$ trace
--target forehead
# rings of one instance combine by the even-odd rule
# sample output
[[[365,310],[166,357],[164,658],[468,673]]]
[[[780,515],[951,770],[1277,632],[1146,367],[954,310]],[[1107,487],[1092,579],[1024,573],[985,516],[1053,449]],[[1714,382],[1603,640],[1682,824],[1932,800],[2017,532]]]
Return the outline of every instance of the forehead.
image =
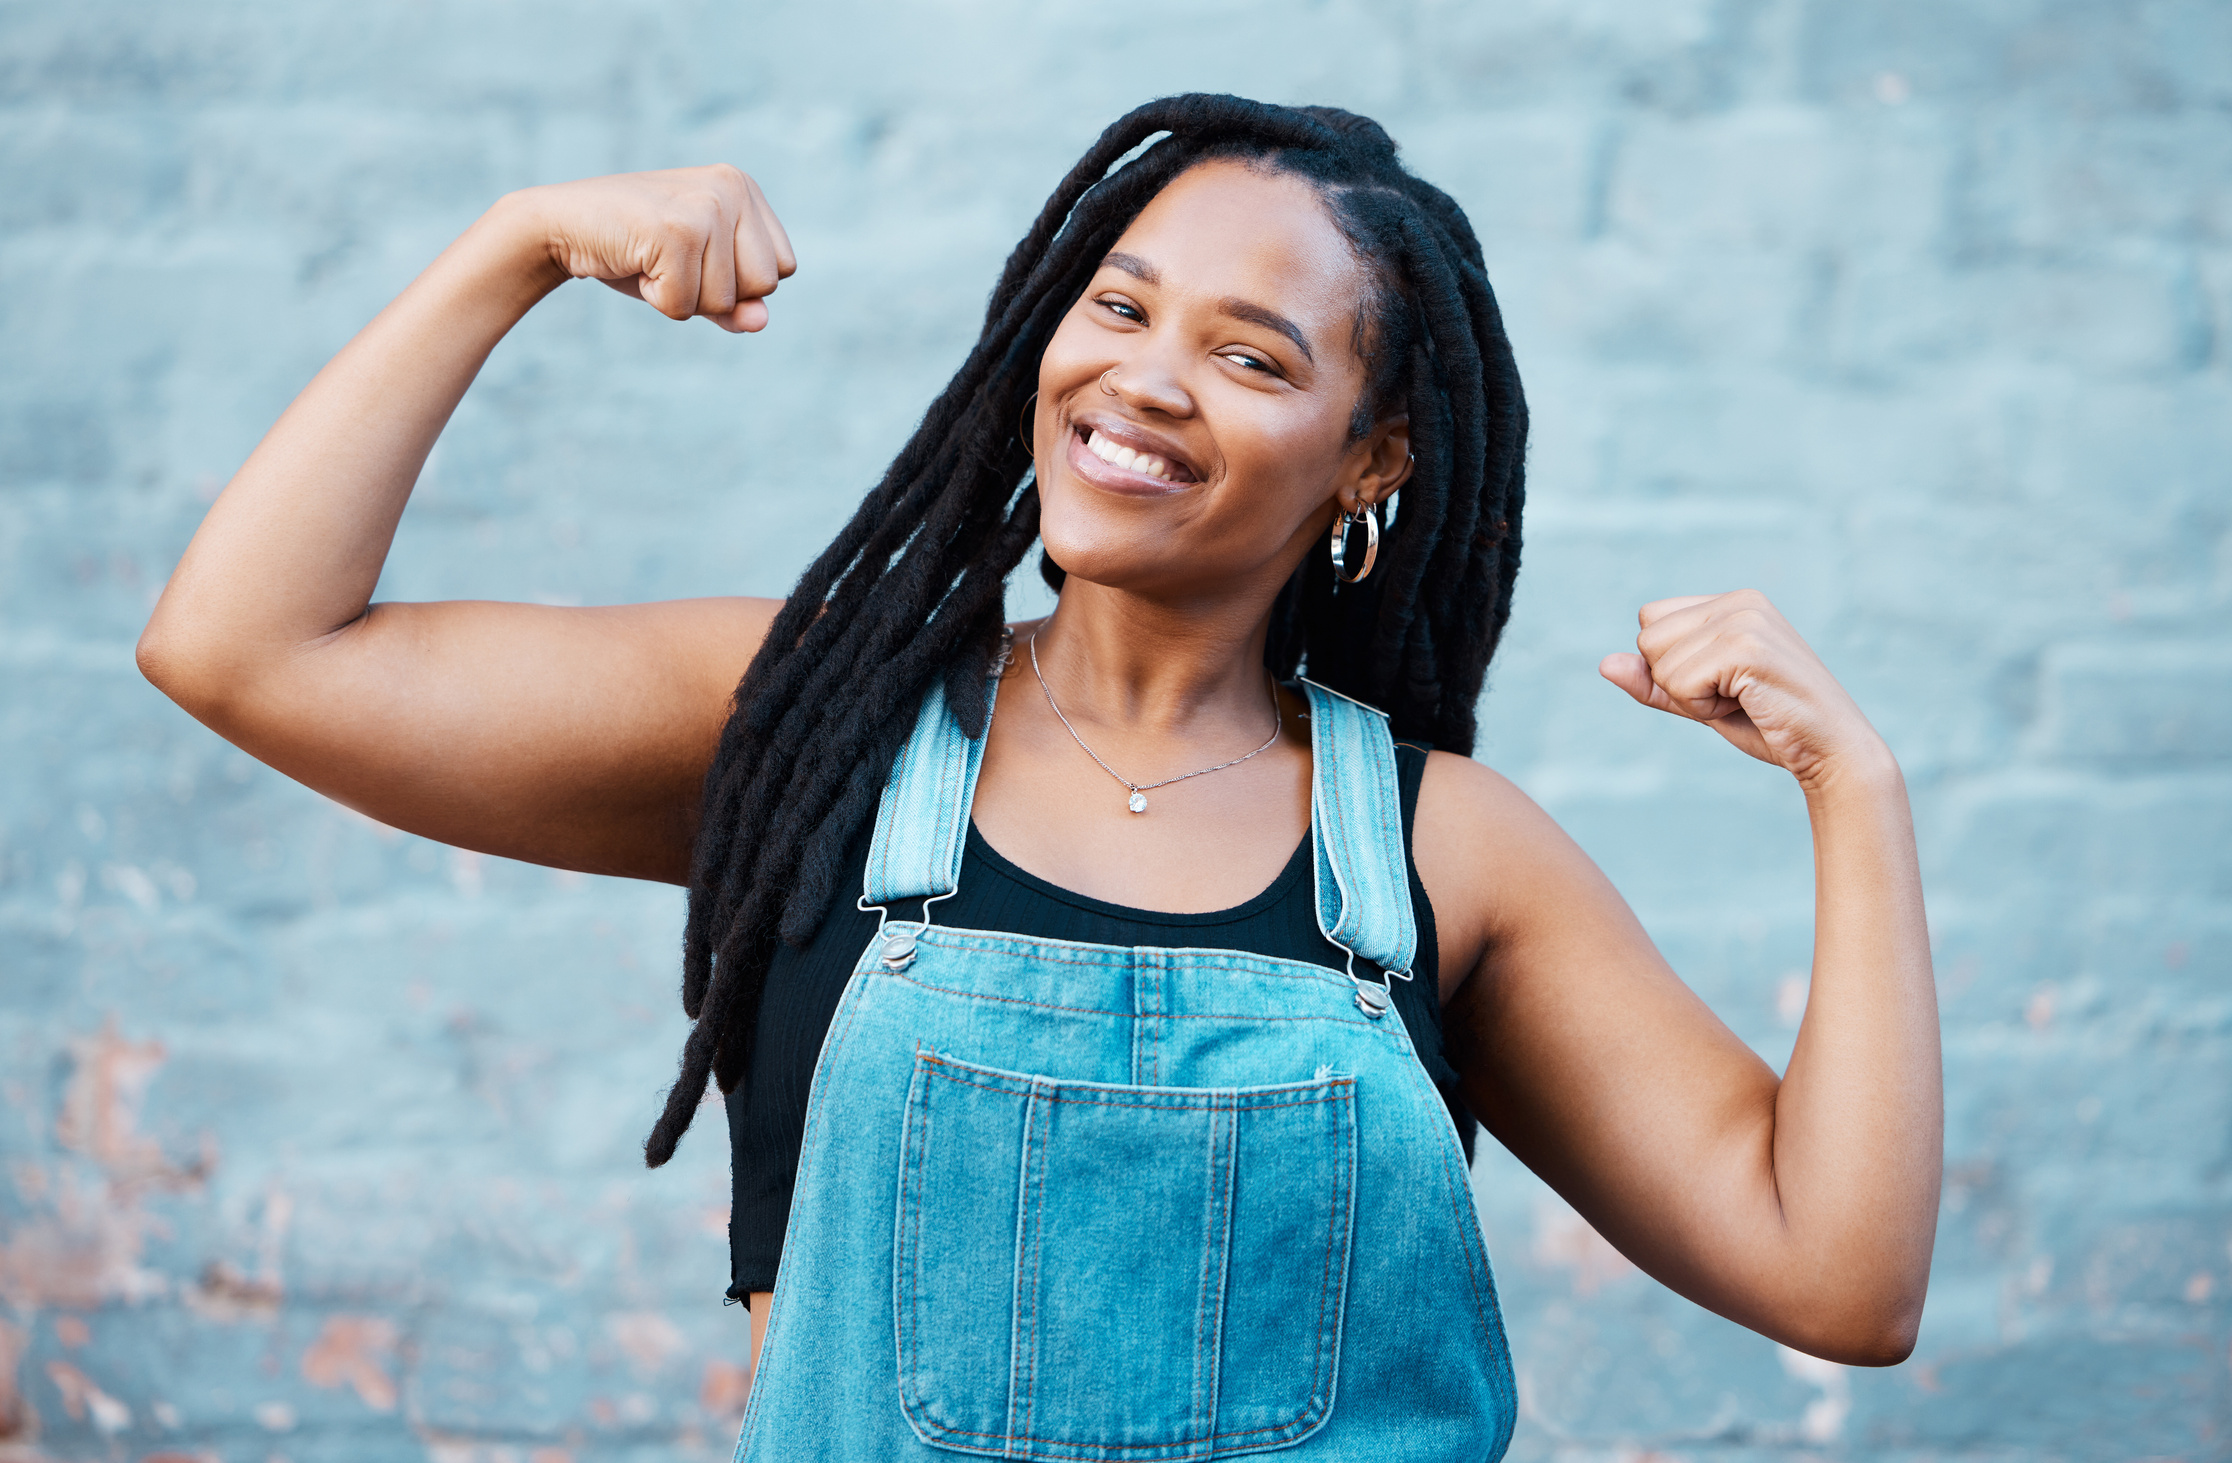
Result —
[[[1364,276],[1351,248],[1311,185],[1291,175],[1257,170],[1235,160],[1218,160],[1188,169],[1152,199],[1114,247],[1153,264],[1166,290],[1210,299],[1239,298],[1279,311],[1299,323],[1315,343],[1347,338],[1359,301]]]

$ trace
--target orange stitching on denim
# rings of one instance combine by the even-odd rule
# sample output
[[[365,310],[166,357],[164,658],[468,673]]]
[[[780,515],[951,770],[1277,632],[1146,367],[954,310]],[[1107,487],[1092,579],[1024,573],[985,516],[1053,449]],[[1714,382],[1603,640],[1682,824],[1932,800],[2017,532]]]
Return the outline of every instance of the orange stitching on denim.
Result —
[[[1151,1085],[1161,1086],[1160,1062],[1162,1035],[1159,1025],[1149,1024],[1145,1028],[1150,1050],[1149,1079]],[[1167,1009],[1164,971],[1158,962],[1154,969],[1156,1016],[1162,1015]]]
[[[927,1188],[929,1180],[928,1151],[932,1137],[928,1098],[929,1090],[924,1088],[923,1110],[924,1121],[917,1161],[919,1173],[913,1196],[913,1214],[915,1229],[915,1269],[909,1298],[919,1306],[922,1257],[928,1200]],[[921,1320],[919,1316],[916,1331],[916,1347],[920,1346],[923,1340]]]
[[[1329,726],[1326,786],[1334,815],[1331,821],[1334,847],[1335,889],[1342,901],[1341,915],[1335,922],[1336,928],[1348,934],[1350,938],[1337,942],[1352,948],[1355,943],[1354,932],[1348,928],[1352,915],[1352,891],[1344,887],[1338,871],[1354,865],[1349,855],[1350,826],[1346,815],[1339,766],[1343,749],[1337,745],[1338,726]]]
[[[968,780],[969,745],[965,739],[957,758],[949,752],[941,757],[940,809],[947,822],[946,836],[940,841],[939,854],[942,866],[935,877],[942,880],[950,878],[956,889],[958,885],[957,857],[966,829],[967,809],[952,812],[959,798],[961,788]],[[949,742],[956,727],[941,727],[941,744]],[[952,714],[949,706],[945,714],[950,722]],[[925,905],[924,924],[928,924],[928,913]]]
[[[1205,1310],[1201,1268],[1207,1261],[1206,1235],[1196,1266],[1196,1326],[1190,1384],[1189,1413],[1184,1432],[1191,1433],[1200,1408],[1200,1378],[1202,1343],[1202,1328]],[[1216,1108],[1213,1103],[1205,1109],[1192,1109],[1207,1114],[1210,1137],[1213,1151],[1215,1131]],[[1190,1438],[1181,1438],[1180,1446],[1194,1440]]]
[[[889,978],[929,992],[961,998],[1019,1005],[1036,1009],[1102,1016],[1112,1019],[1139,1020],[1137,1013],[1067,1005],[934,985],[902,973],[892,973]],[[1358,1026],[1370,1025],[1361,1015],[1336,1012],[1295,1016],[1234,1013],[1166,1013],[1157,1019],[1258,1022],[1266,1021],[1299,1022],[1317,1021]]]
[[[1012,1442],[1045,1444],[1054,1447],[1072,1448],[1108,1452],[1182,1448],[1202,1442],[1283,1431],[1300,1425],[1304,1416],[1298,1416],[1291,1421],[1254,1428],[1206,1434],[1199,1438],[1172,1442],[1124,1444],[1118,1443],[1080,1443],[1073,1440],[964,1429],[926,1421],[925,1426],[935,1431],[953,1436],[989,1438]]]
[[[933,1074],[955,1083],[1008,1096],[1048,1101],[1185,1113],[1214,1110],[1211,1103],[1183,1099],[1171,1102],[1123,1102],[1015,1091],[1011,1088],[973,1081],[944,1071],[938,1071]],[[1236,1111],[1261,1111],[1353,1100],[1353,1091],[1345,1091],[1288,1102],[1252,1102]],[[1333,1086],[1353,1089],[1354,1078],[1331,1079]],[[924,1059],[925,1068],[946,1066],[933,1059]],[[1219,1089],[1201,1089],[1205,1092],[1218,1093]]]
[[[1203,1349],[1203,1334],[1209,1307],[1202,1276],[1197,1269],[1196,1334],[1194,1354],[1192,1412],[1197,1419],[1201,1408],[1201,1376]],[[1219,1269],[1220,1298],[1225,1277],[1224,1267],[1229,1265],[1229,1215],[1223,1228],[1226,1238],[1226,1257]],[[1215,1154],[1217,1107],[1208,1108],[1212,1158]],[[1217,1182],[1225,1182],[1228,1165],[1217,1165]],[[1233,1146],[1237,1145],[1237,1111],[1233,1115]],[[1203,1260],[1208,1261],[1208,1247],[1205,1236]],[[1209,1363],[1213,1370],[1218,1367],[1218,1360],[1212,1356]],[[1213,1410],[1208,1423],[1213,1426],[1215,1420]]]
[[[1353,1128],[1342,1164],[1340,1178],[1332,1195],[1328,1218],[1328,1239],[1321,1281],[1320,1308],[1317,1327],[1316,1349],[1313,1364],[1312,1392],[1313,1400],[1323,1380],[1326,1364],[1328,1321],[1334,1314],[1331,1298],[1333,1286],[1333,1259],[1336,1241],[1341,1232],[1337,1222],[1343,1189],[1353,1189],[1353,1176],[1349,1171],[1349,1164],[1353,1157]]]
[[[1470,1201],[1469,1185],[1460,1184],[1445,1152],[1442,1166],[1445,1183],[1448,1187],[1453,1216],[1457,1226],[1456,1241],[1463,1257],[1475,1303],[1475,1317],[1481,1327],[1483,1340],[1489,1340],[1488,1309],[1493,1304],[1492,1295],[1484,1298],[1475,1262],[1473,1239],[1477,1233],[1478,1217]],[[1465,1232],[1468,1225],[1472,1227],[1474,1234]]]
[[[1162,1043],[1162,1034],[1159,1025],[1151,1022],[1145,1026],[1149,1050],[1149,1085],[1161,1086],[1160,1060]],[[1163,1004],[1160,977],[1158,973],[1157,996],[1157,1016],[1162,1013]]]
[[[1193,954],[1213,958],[1219,975],[1237,972],[1280,979],[1293,979],[1346,987],[1346,976],[1335,968],[1302,961],[1206,947],[1187,946],[1159,947],[1087,946],[1126,958],[1136,949],[1152,949],[1159,955]],[[955,940],[939,936],[960,936],[992,951],[1047,965],[1066,965],[1105,970],[1126,960],[1084,959],[1035,953],[1056,948],[1075,948],[1088,942],[1041,940],[995,932],[932,925],[918,933],[918,942],[962,953]]]
[[[1167,1093],[1174,1101],[1199,1103],[1213,1094],[1260,1098],[1280,1094],[1305,1092],[1324,1086],[1353,1087],[1358,1079],[1351,1073],[1329,1073],[1309,1080],[1242,1088],[1127,1088],[1112,1084],[1096,1084],[1077,1079],[1062,1079],[1043,1074],[1009,1073],[983,1067],[935,1050],[924,1050],[918,1042],[918,1061],[922,1066],[948,1067],[977,1073],[1000,1080],[1071,1087],[1091,1087],[1097,1090],[1134,1090]],[[1188,1094],[1203,1094],[1199,1099]]]
[[[905,789],[911,785],[912,767],[917,758],[913,755],[915,748],[912,734],[903,744],[894,775],[887,785],[887,791]],[[883,903],[895,897],[889,893],[894,881],[891,874],[893,845],[893,839],[885,839],[878,853],[879,887],[885,891]],[[891,825],[895,833],[906,815],[902,797],[894,808]],[[882,814],[882,806],[879,800],[879,820]]]
[[[1314,1412],[1322,1412],[1319,1400],[1324,1369],[1326,1319],[1332,1315],[1331,1255],[1339,1237],[1338,1226],[1329,1227],[1326,1278],[1321,1284],[1318,1354],[1309,1399],[1292,1419],[1253,1428],[1203,1434],[1196,1438],[1170,1442],[1130,1444],[1083,1443],[1010,1431],[996,1432],[959,1428],[924,1417],[919,1419],[925,1430],[946,1436],[993,1439],[1009,1443],[1037,1444],[1102,1455],[1181,1448],[1206,1442],[1276,1433],[1303,1428]],[[918,1056],[919,1070],[959,1084],[1014,1097],[1050,1102],[1084,1102],[1091,1105],[1120,1106],[1188,1113],[1206,1110],[1199,1103],[1114,1103],[1067,1097],[1041,1089],[1021,1091],[970,1081],[947,1070],[956,1065],[932,1055]],[[1043,1223],[1033,1225],[1032,1255],[1033,1275],[1032,1351],[1030,1381],[1034,1412],[1038,1354],[1036,1297],[1043,1254]],[[1328,1078],[1328,1086],[1342,1090],[1297,1102],[1262,1103],[1231,1111],[1254,1111],[1352,1101],[1355,1077]],[[1336,1186],[1333,1208],[1337,1215],[1341,1190],[1353,1190],[1353,1140],[1345,1146],[1340,1173],[1346,1182]],[[1042,1157],[1037,1178],[1039,1189],[1038,1208],[1042,1211],[1046,1167]],[[1197,1323],[1197,1355],[1201,1344]],[[918,1416],[909,1408],[909,1417]]]
[[[916,1324],[908,1325],[917,1300],[917,1285],[921,1264],[922,1216],[926,1208],[923,1190],[926,1186],[925,1158],[928,1144],[928,1090],[924,1088],[921,1104],[923,1123],[915,1131],[919,1134],[914,1145],[915,1160],[907,1165],[909,1182],[904,1189],[906,1207],[915,1224],[911,1252],[901,1272],[907,1277],[905,1303],[897,1322],[905,1328],[902,1340],[903,1355],[910,1368],[909,1374],[902,1381],[903,1388],[911,1378],[911,1367],[923,1327],[916,1317]],[[922,1059],[919,1044],[917,1050],[918,1071]],[[918,1104],[909,1101],[910,1116]],[[902,1160],[906,1162],[907,1150],[903,1145]]]
[[[1033,1268],[1031,1289],[1027,1296],[1021,1289],[1026,1260],[1034,1262],[1042,1229],[1037,1209],[1043,1191],[1034,1194],[1033,1188],[1043,1182],[1043,1155],[1036,1163],[1031,1148],[1030,1122],[1033,1116],[1027,1092],[1024,1096],[1024,1130],[1020,1146],[1023,1173],[1017,1196],[1019,1235],[1013,1261],[1014,1275],[1010,1288],[1009,1316],[1010,1344],[1008,1391],[1004,1412],[1007,1428],[995,1435],[1010,1441],[1029,1429],[1029,1422],[1018,1418],[1017,1391],[1033,1384],[1018,1372],[1023,1360],[1016,1354],[1019,1328],[1027,1333],[1027,1345],[1035,1361],[1038,1287],[1037,1270]]]
[[[1333,804],[1332,835],[1337,851],[1332,857],[1337,867],[1345,868],[1353,875],[1360,871],[1340,776],[1329,774],[1324,783]],[[1366,930],[1361,908],[1366,902],[1361,896],[1367,891],[1343,889],[1336,875],[1335,887],[1342,900],[1341,917],[1334,921],[1335,929],[1346,932],[1350,938],[1334,942],[1353,950]],[[1372,739],[1368,731],[1359,731],[1350,750],[1359,751],[1368,764],[1372,787],[1384,792],[1395,770],[1391,765],[1392,755]],[[1380,836],[1374,848],[1383,847],[1392,831],[1397,848],[1401,846],[1400,807],[1398,799],[1394,827],[1389,829],[1383,798],[1368,798],[1374,829]],[[1393,891],[1378,891],[1390,899],[1408,900],[1408,872],[1406,867]],[[1328,763],[1337,760],[1334,754],[1344,750],[1334,745],[1334,731],[1328,730]],[[1412,961],[1415,957],[1416,930],[1414,921]],[[1334,931],[1326,931],[1328,938],[1334,938]]]
[[[1025,1412],[1022,1421],[1026,1437],[1035,1417],[1036,1389],[1040,1351],[1039,1331],[1042,1309],[1040,1280],[1044,1250],[1045,1222],[1044,1215],[1047,1141],[1041,1134],[1035,1159],[1037,1192],[1034,1198],[1030,1221],[1032,1275],[1030,1303],[1030,1334]],[[1034,1162],[1030,1149],[1031,1125],[1026,1122],[1025,1162]],[[1021,1259],[1018,1255],[1016,1265],[1020,1275]],[[1011,1398],[1010,1418],[1015,1414]],[[1028,1096],[1034,1100],[1038,1094],[1034,1091]]]
[[[1493,1344],[1493,1328],[1489,1315],[1494,1305],[1492,1275],[1488,1297],[1484,1298],[1474,1252],[1479,1228],[1477,1212],[1472,1204],[1469,1183],[1460,1179],[1461,1168],[1449,1160],[1457,1141],[1454,1127],[1435,1135],[1441,1149],[1441,1172],[1457,1229],[1455,1237],[1467,1272],[1468,1283],[1474,1298],[1474,1316],[1480,1327],[1483,1341]],[[1440,1100],[1428,1081],[1425,1093],[1414,1094],[1414,1100]],[[1416,1079],[1425,1080],[1425,1070],[1414,1060],[1410,1067]],[[1485,1246],[1481,1244],[1481,1258],[1485,1260]]]

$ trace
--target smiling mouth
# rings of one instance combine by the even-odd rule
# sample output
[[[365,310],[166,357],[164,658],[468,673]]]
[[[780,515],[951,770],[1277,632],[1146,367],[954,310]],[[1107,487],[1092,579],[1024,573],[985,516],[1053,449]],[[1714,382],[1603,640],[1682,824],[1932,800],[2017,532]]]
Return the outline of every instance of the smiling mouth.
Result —
[[[1138,451],[1115,441],[1093,428],[1081,426],[1074,429],[1087,451],[1113,466],[1173,484],[1183,484],[1197,481],[1195,475],[1184,465],[1158,455]]]

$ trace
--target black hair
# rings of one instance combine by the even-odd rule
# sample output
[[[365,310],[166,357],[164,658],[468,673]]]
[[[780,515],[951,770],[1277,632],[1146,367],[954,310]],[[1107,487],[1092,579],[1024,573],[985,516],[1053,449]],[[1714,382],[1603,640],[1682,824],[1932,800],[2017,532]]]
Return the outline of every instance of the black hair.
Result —
[[[694,1022],[663,1112],[645,1145],[649,1164],[663,1165],[692,1120],[710,1076],[729,1093],[749,1071],[762,988],[778,941],[807,944],[831,906],[846,849],[872,812],[926,690],[938,682],[966,732],[982,736],[988,715],[985,686],[1001,641],[1005,580],[1037,538],[1039,502],[1018,424],[1048,341],[1126,226],[1179,173],[1210,158],[1235,158],[1312,183],[1367,270],[1358,336],[1368,373],[1355,424],[1360,435],[1386,411],[1407,410],[1415,462],[1369,581],[1337,592],[1326,555],[1312,554],[1275,601],[1265,660],[1281,679],[1306,666],[1314,680],[1387,711],[1395,734],[1467,754],[1475,741],[1475,704],[1509,609],[1519,555],[1527,415],[1515,365],[1475,234],[1454,201],[1401,166],[1394,141],[1372,120],[1327,107],[1294,108],[1195,93],[1148,103],[1111,125],[1064,179],[1001,271],[978,342],[871,494],[796,585],[743,677],[705,782],[684,936],[683,1007]],[[1042,556],[1041,571],[1058,589],[1063,571]]]

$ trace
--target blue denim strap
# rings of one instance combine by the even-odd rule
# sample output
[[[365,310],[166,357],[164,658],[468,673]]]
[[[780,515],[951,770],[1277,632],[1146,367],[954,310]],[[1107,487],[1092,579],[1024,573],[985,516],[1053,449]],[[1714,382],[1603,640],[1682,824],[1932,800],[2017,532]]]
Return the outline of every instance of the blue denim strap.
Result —
[[[1415,958],[1417,937],[1410,898],[1393,743],[1383,713],[1305,680],[1312,716],[1313,778],[1312,807],[1316,900],[1319,925],[1329,940],[1387,972],[1407,978]],[[954,719],[937,683],[926,694],[914,728],[897,758],[882,797],[865,873],[862,907],[885,906],[899,900],[942,897],[955,893],[985,739],[969,739]]]
[[[901,899],[945,897],[956,892],[975,786],[989,732],[989,706],[999,690],[996,675],[987,683],[987,737],[969,738],[957,723],[944,696],[942,682],[934,681],[924,698],[912,732],[894,764],[881,799],[865,873],[861,908],[884,906]]]
[[[1330,941],[1393,975],[1408,979],[1416,956],[1417,934],[1410,892],[1394,746],[1384,713],[1304,679],[1311,710],[1313,761],[1312,818],[1315,849],[1316,903],[1320,928]]]

